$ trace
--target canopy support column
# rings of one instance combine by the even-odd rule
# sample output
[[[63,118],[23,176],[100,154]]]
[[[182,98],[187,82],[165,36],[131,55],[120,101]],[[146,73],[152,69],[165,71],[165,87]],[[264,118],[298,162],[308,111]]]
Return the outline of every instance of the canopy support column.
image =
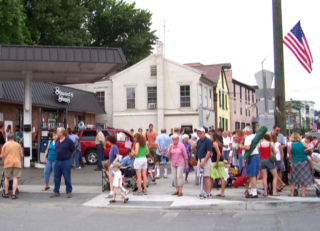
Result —
[[[24,159],[23,163],[25,168],[29,168],[32,157],[32,75],[33,75],[32,71],[25,71],[21,72],[25,75],[24,82],[24,94],[23,115],[23,135]]]

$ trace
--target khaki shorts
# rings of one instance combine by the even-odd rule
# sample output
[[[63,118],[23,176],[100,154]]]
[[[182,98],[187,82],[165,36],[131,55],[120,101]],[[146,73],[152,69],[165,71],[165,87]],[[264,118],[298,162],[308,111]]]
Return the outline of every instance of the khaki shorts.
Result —
[[[211,168],[212,162],[210,157],[206,162],[203,167],[204,170],[202,174],[204,178],[205,177],[210,177],[211,172]],[[196,174],[200,175],[199,168],[200,160],[202,161],[200,162],[204,161],[205,158],[201,159],[200,158],[198,161],[198,171],[197,169],[198,173]]]
[[[149,148],[149,155],[150,153],[149,157],[154,158],[155,161],[156,159],[156,155],[157,157],[156,153],[157,149],[156,147],[154,148]]]
[[[9,178],[13,177],[14,178],[20,178],[21,176],[21,168],[9,167],[11,168],[8,168],[4,169],[5,173],[5,177]]]
[[[117,195],[121,195],[121,188],[115,187],[114,188],[114,194]]]

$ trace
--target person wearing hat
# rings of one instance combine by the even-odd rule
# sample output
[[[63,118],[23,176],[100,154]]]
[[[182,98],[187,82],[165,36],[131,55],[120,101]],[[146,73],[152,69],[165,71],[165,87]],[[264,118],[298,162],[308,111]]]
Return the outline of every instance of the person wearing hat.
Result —
[[[122,175],[120,170],[121,164],[118,162],[117,162],[113,164],[113,169],[111,170],[114,175],[113,180],[113,188],[114,192],[113,195],[113,199],[108,202],[113,203],[114,203],[116,202],[115,197],[116,199],[116,195],[121,195],[124,199],[123,203],[128,203],[126,202],[130,199],[129,198],[125,196],[125,194],[121,191],[122,185]]]
[[[97,134],[95,140],[97,156],[97,168],[93,170],[98,171],[102,170],[102,162],[104,159],[103,153],[105,148],[105,138],[102,132],[102,130],[101,126],[97,126],[96,128],[96,132]]]
[[[197,129],[197,134],[199,138],[196,145],[196,151],[198,158],[198,172],[200,176],[200,168],[203,172],[202,173],[204,180],[203,189],[204,193],[199,195],[200,200],[201,199],[205,199],[212,198],[211,191],[212,186],[211,181],[210,175],[212,162],[210,157],[212,152],[213,145],[212,141],[208,138],[206,136],[205,129],[201,127]]]

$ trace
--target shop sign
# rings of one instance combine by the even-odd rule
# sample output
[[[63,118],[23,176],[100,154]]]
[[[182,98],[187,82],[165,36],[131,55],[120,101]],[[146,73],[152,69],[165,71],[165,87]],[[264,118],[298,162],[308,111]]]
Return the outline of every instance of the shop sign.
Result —
[[[55,87],[53,92],[56,97],[57,97],[57,101],[60,103],[68,103],[68,105],[71,101],[71,98],[73,98],[73,92],[65,92],[61,91],[59,87]]]

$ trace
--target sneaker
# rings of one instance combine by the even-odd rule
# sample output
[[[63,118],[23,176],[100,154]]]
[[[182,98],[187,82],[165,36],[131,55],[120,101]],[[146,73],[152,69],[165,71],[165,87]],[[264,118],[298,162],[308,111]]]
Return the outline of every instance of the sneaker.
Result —
[[[204,194],[200,194],[196,196],[201,199],[203,196],[204,198]]]
[[[203,194],[202,198],[201,196],[200,199],[208,199],[209,194]]]
[[[213,196],[211,193],[206,195],[206,199],[210,199],[214,197]]]
[[[166,174],[162,177],[167,178],[168,178],[168,176]]]
[[[141,191],[137,191],[133,193],[133,195],[140,196],[144,195],[145,194]]]
[[[53,198],[60,197],[60,194],[56,192],[55,192],[49,196],[51,197],[49,198]]]
[[[72,193],[71,192],[67,194],[67,198],[71,198],[72,197]]]
[[[143,190],[143,195],[147,195],[147,190]]]
[[[160,175],[156,175],[155,178],[156,179],[160,179]]]
[[[104,198],[113,198],[113,194],[110,194],[110,193]]]
[[[82,167],[78,167],[74,169],[80,170],[81,168]]]

